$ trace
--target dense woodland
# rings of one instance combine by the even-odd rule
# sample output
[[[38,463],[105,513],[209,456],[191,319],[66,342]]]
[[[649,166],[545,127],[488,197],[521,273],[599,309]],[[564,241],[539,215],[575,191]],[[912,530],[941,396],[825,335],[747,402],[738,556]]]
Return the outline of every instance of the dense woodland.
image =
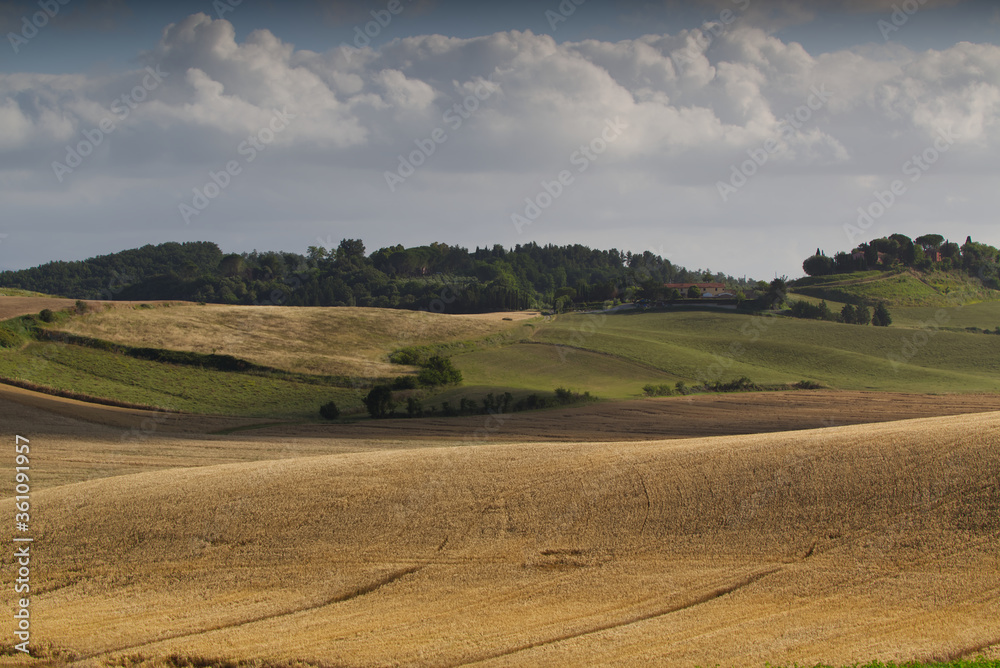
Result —
[[[946,240],[942,235],[934,234],[923,235],[914,239],[901,234],[894,234],[888,237],[878,238],[859,245],[850,252],[840,252],[831,257],[819,250],[803,262],[803,269],[808,276],[818,276],[867,270],[911,268],[925,271],[932,270],[960,270],[975,278],[981,279],[986,287],[1000,290],[1000,250],[990,245],[973,242],[969,236],[963,245]]]
[[[361,240],[344,238],[336,249],[309,247],[307,255],[285,252],[224,253],[212,242],[164,243],[73,262],[52,262],[25,270],[0,272],[0,285],[81,299],[154,300],[182,300],[230,304],[275,304],[297,306],[359,306],[416,309],[458,313],[568,306],[615,300],[630,300],[668,282],[720,281],[736,289],[749,283],[709,271],[688,271],[654,254],[596,250],[580,245],[555,246],[530,243],[508,249],[498,246],[473,250],[439,243],[409,249],[397,244],[368,254]]]

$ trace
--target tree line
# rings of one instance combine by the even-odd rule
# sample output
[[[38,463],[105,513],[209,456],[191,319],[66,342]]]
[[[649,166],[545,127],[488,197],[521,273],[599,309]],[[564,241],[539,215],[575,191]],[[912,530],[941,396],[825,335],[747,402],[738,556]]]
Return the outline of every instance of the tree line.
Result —
[[[914,239],[902,234],[893,234],[887,237],[877,238],[859,245],[849,252],[838,252],[832,258],[819,249],[803,262],[803,270],[809,277],[878,269],[887,270],[910,268],[926,271],[935,269],[944,271],[959,270],[982,280],[987,287],[1000,290],[1000,250],[987,244],[975,242],[969,236],[962,245],[949,241],[939,234],[925,234]]]
[[[873,311],[869,309],[867,305],[857,305],[847,304],[843,306],[839,314],[832,311],[824,299],[817,305],[811,304],[803,300],[798,300],[793,303],[790,310],[791,315],[798,318],[824,320],[849,324],[866,325],[870,324],[880,327],[888,327],[892,322],[892,318],[885,302],[879,302]]]
[[[498,245],[473,250],[441,243],[408,248],[398,244],[368,253],[360,239],[343,239],[336,249],[310,246],[306,254],[273,251],[225,254],[212,242],[163,243],[72,262],[58,261],[23,270],[0,272],[0,285],[79,299],[136,300],[180,300],[221,304],[315,306],[356,306],[411,309],[461,313],[552,307],[559,300],[564,305],[634,299],[645,288],[668,282],[697,282],[709,277],[738,287],[748,282],[705,270],[689,271],[654,254],[592,249],[578,244],[561,246],[530,243],[508,249]]]

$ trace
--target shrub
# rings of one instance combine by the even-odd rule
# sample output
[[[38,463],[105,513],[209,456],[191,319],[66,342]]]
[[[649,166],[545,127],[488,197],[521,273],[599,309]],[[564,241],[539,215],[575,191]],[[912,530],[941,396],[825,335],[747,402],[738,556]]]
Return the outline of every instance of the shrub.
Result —
[[[423,412],[422,402],[414,397],[411,396],[407,398],[407,406],[406,408],[408,417],[419,417]]]
[[[506,392],[502,395],[498,396],[491,392],[482,401],[484,414],[496,414],[509,412],[513,398],[511,392]]]
[[[88,311],[88,307],[87,303],[82,300],[77,300],[75,303],[75,309],[77,314],[84,314]]]
[[[407,365],[419,365],[419,355],[415,348],[404,348],[393,352],[389,356],[389,361],[394,364]]]
[[[791,309],[791,315],[796,318],[826,320],[832,321],[837,319],[836,315],[830,310],[825,300],[818,305],[813,305],[804,301],[800,300],[793,303]]]
[[[821,389],[822,385],[817,382],[809,380],[802,380],[793,384],[793,387],[804,390],[810,390]]]
[[[669,385],[663,384],[659,385],[647,384],[643,389],[645,395],[651,397],[669,396],[673,394],[673,390]]]
[[[856,324],[857,314],[855,307],[851,304],[847,304],[841,309],[840,322],[851,324]]]
[[[430,358],[418,375],[417,381],[420,385],[429,387],[434,386],[454,384],[460,384],[462,380],[462,375],[460,371],[454,367],[450,359],[435,355]]]
[[[331,401],[321,406],[319,410],[321,417],[328,420],[334,420],[340,417],[340,411],[335,402]]]
[[[43,309],[38,316],[41,321],[47,323],[52,323],[55,319],[55,313],[50,309]]]
[[[875,309],[872,318],[872,324],[875,326],[880,326],[884,327],[888,326],[892,323],[892,319],[885,302],[880,302]]]
[[[368,394],[363,401],[371,417],[377,419],[386,418],[392,414],[396,405],[393,400],[391,387],[387,385],[375,385]]]
[[[392,381],[392,390],[408,390],[417,388],[417,377],[413,376],[399,376]]]
[[[542,397],[536,393],[534,393],[529,395],[525,400],[525,405],[527,409],[537,409],[544,408],[547,402],[544,397]]]
[[[689,393],[689,391],[684,381],[676,381],[675,388],[677,392],[681,395],[685,395]]]
[[[711,386],[705,388],[718,392],[731,392],[754,391],[759,391],[761,388],[747,377],[744,376],[726,383],[718,381],[714,382]]]

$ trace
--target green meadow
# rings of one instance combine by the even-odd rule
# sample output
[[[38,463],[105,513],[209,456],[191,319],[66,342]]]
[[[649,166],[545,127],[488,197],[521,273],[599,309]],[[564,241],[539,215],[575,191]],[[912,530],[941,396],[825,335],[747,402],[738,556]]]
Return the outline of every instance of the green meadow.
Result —
[[[638,396],[644,383],[677,379],[691,383],[748,377],[759,384],[780,384],[811,380],[835,389],[935,392],[1000,391],[1000,336],[938,330],[927,336],[922,330],[906,327],[879,328],[790,318],[785,316],[752,316],[727,312],[676,312],[600,314],[568,314],[536,327],[530,345],[515,345],[457,355],[454,359],[469,384],[482,384],[489,378],[510,387],[540,387],[538,380],[559,381],[577,391],[589,391],[603,397]]]
[[[23,381],[58,390],[135,404],[194,413],[310,420],[316,416],[319,406],[327,401],[334,400],[345,409],[361,409],[360,394],[348,389],[245,373],[223,371],[137,359],[123,355],[76,345],[34,342],[19,350],[0,352],[0,377]]]
[[[440,344],[463,375],[463,385],[414,392],[428,406],[509,391],[517,398],[562,388],[604,399],[640,398],[646,385],[669,386],[683,380],[689,387],[745,377],[761,386],[779,388],[806,380],[832,389],[948,393],[1000,391],[1000,335],[968,332],[965,327],[986,328],[1000,318],[1000,301],[946,309],[947,322],[935,328],[921,324],[942,314],[937,307],[894,308],[894,326],[883,328],[798,319],[783,315],[756,316],[729,311],[627,311],[611,314],[566,314],[527,323],[512,333],[501,321],[496,328],[507,333],[501,338],[488,334],[456,345]],[[274,371],[228,371],[204,366],[130,357],[115,350],[36,340],[22,332],[20,342],[0,351],[0,377],[66,392],[122,402],[199,413],[298,420],[318,420],[318,406],[334,400],[345,416],[365,414],[361,400],[367,389],[352,390],[343,379],[287,371],[276,354]],[[337,351],[352,351],[332,330],[323,345]],[[381,362],[390,373],[407,374],[411,368],[388,364],[388,347]],[[371,318],[394,317],[395,311],[370,309]],[[288,326],[284,334],[294,347],[297,329]],[[376,379],[359,377],[353,384],[365,388]],[[449,326],[448,316],[439,316],[442,328]],[[365,362],[373,353],[364,351]]]

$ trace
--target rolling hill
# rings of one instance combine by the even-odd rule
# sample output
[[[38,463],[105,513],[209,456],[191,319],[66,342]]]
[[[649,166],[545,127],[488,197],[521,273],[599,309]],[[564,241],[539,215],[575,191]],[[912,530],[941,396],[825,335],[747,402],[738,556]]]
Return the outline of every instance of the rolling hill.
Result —
[[[459,446],[360,452],[154,471],[42,489],[33,496],[34,532],[39,558],[32,593],[33,636],[58,666],[72,659],[96,666],[256,665],[260,666],[507,665],[686,665],[843,664],[871,660],[947,659],[993,652],[1000,641],[1000,486],[1000,413],[991,413],[775,434],[652,442]],[[0,621],[4,637],[11,638],[12,617]],[[239,438],[229,437],[225,449],[240,449]],[[13,558],[8,551],[1,560],[9,573]],[[12,592],[6,588],[1,601],[10,607]],[[161,436],[147,442],[157,451]]]
[[[1000,300],[1000,291],[987,288],[960,271],[941,271],[923,272],[911,269],[894,271],[881,271],[875,270],[802,278],[790,283],[789,287],[791,295],[803,295],[832,302],[873,306],[883,301],[893,307],[954,307],[976,302]]]
[[[542,319],[537,313],[452,315],[384,309],[252,307],[177,305],[150,308],[119,306],[69,317],[47,327],[116,344],[212,355],[232,355],[267,368],[253,373],[219,370],[134,358],[107,349],[43,340],[0,352],[0,375],[19,382],[84,395],[190,412],[315,421],[319,405],[333,399],[348,414],[363,414],[362,397],[377,379],[415,373],[413,367],[389,363],[390,352],[412,346],[449,355],[465,377],[462,386],[418,391],[426,408],[469,399],[478,403],[489,393],[549,393],[559,386],[605,399],[632,399],[642,396],[645,385],[673,387],[679,380],[693,386],[745,377],[776,390],[806,380],[832,389],[923,393],[996,392],[1000,389],[1000,337],[963,330],[968,323],[991,324],[999,314],[993,302],[945,309],[899,309],[897,325],[881,328],[706,310],[566,314]]]

